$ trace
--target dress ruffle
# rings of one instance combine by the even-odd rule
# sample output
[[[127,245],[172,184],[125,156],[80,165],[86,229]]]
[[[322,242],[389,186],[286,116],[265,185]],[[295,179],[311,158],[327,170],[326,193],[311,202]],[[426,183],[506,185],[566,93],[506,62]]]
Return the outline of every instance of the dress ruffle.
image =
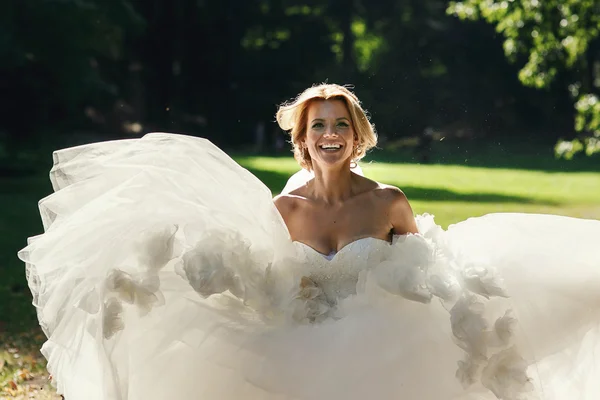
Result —
[[[419,234],[395,237],[392,243],[370,238],[357,241],[331,260],[292,242],[266,186],[205,139],[156,132],[140,139],[99,143],[57,151],[51,177],[56,192],[39,202],[45,231],[18,254],[27,263],[27,275],[41,325],[49,339],[42,349],[58,389],[68,399],[341,399],[470,400],[503,399],[588,400],[600,398],[600,331],[600,258],[595,245],[600,235],[600,222],[545,215],[499,214],[466,220],[443,231],[428,214],[417,218]]]

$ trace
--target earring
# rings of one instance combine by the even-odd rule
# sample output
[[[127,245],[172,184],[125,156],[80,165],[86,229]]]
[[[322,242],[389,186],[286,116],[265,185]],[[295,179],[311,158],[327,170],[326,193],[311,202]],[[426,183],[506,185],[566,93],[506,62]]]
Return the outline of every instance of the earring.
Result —
[[[361,146],[357,145],[353,147],[352,156],[353,159],[350,164],[350,168],[353,169],[357,167],[357,163],[355,160],[358,151],[360,147]]]

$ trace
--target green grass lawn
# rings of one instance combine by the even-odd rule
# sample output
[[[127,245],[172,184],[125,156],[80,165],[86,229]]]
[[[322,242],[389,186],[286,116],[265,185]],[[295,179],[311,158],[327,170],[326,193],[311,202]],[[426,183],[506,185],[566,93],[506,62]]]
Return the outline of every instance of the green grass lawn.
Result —
[[[434,214],[438,223],[445,227],[470,217],[499,212],[547,213],[585,218],[600,219],[600,172],[549,172],[537,170],[479,167],[469,167],[453,165],[424,165],[373,161],[361,164],[366,176],[381,182],[398,186],[405,192],[417,214],[427,213]],[[288,176],[298,170],[295,160],[288,158],[254,157],[241,157],[237,159],[266,183],[276,194],[282,189]]]
[[[493,148],[477,151],[475,156],[464,157],[473,150],[449,151],[435,157],[432,165],[416,165],[409,154],[399,152],[395,156],[380,152],[378,156],[362,164],[366,177],[397,186],[404,190],[417,214],[428,212],[435,215],[438,223],[445,227],[470,217],[497,212],[547,213],[586,218],[600,219],[600,161],[598,157],[567,162],[554,160],[550,151],[502,151]],[[11,390],[12,383],[30,379],[27,373],[32,372],[33,381],[40,378],[43,363],[36,351],[43,338],[38,328],[34,309],[31,305],[31,297],[25,279],[24,266],[16,257],[16,252],[25,245],[27,237],[40,233],[42,229],[37,209],[37,201],[52,190],[46,176],[49,165],[43,164],[39,173],[22,177],[0,178],[0,236],[0,331],[0,390]],[[283,188],[288,177],[299,169],[292,157],[262,157],[239,155],[233,157],[258,177],[276,194]],[[467,160],[466,165],[460,165],[463,159]]]

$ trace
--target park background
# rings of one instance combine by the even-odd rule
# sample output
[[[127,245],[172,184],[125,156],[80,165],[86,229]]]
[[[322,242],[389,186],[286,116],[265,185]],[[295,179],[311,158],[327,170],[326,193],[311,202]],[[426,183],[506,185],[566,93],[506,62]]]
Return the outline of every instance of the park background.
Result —
[[[288,139],[273,120],[277,106],[316,82],[351,84],[376,125],[381,144],[361,163],[367,176],[403,188],[417,213],[431,212],[444,227],[469,217],[494,212],[548,213],[600,220],[600,1],[592,0],[40,0],[2,0],[0,10],[0,398],[54,399],[38,349],[42,342],[22,263],[15,256],[28,237],[42,232],[36,201],[52,192],[48,177],[54,149],[97,141],[136,137],[152,131],[167,131],[207,137],[264,181],[276,195],[297,167],[291,155]]]

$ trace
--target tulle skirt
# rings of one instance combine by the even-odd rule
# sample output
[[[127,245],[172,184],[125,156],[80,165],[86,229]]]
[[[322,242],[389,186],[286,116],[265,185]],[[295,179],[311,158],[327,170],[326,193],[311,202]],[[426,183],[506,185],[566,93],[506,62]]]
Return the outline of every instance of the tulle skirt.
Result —
[[[395,278],[403,280],[414,265],[421,271],[435,253],[435,268],[448,270],[462,292],[459,300],[438,293],[426,302],[381,285],[384,270],[374,265],[358,276],[356,294],[339,300],[331,317],[307,321],[305,304],[298,292],[303,267],[267,187],[206,140],[157,132],[135,140],[98,143],[56,152],[51,178],[56,192],[39,202],[45,233],[32,239],[18,255],[26,262],[28,279],[41,325],[48,338],[42,349],[58,390],[68,399],[328,399],[479,400],[494,399],[595,400],[600,398],[600,222],[547,215],[497,214],[466,220],[443,231],[429,215],[418,219],[423,244],[403,239],[390,246],[389,256],[397,258]],[[444,274],[428,274],[426,286]]]

